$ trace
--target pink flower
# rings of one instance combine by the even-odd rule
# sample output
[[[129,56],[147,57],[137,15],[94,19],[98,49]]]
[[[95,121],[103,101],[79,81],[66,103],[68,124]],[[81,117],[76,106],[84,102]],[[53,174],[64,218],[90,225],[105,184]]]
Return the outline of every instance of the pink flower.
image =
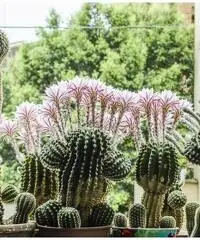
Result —
[[[17,133],[18,130],[17,123],[9,120],[3,120],[1,124],[0,125],[0,135],[10,137],[14,137]]]
[[[46,119],[47,118],[48,120],[48,118],[52,120],[53,122],[57,122],[59,118],[58,110],[55,105],[56,104],[51,103],[53,102],[47,102],[46,100],[43,104],[42,106],[41,104],[40,111],[42,116]]]
[[[139,93],[138,91],[139,100],[140,101],[138,101],[142,108],[145,112],[150,112],[152,107],[152,103],[157,100],[157,95],[158,94],[154,93],[153,89],[142,89]]]
[[[22,122],[29,123],[33,121],[37,121],[38,113],[38,106],[32,103],[25,102],[23,103],[17,107],[16,113],[16,117],[19,122]]]
[[[45,100],[49,101],[47,102],[51,102],[53,103],[57,106],[59,106],[59,104],[64,102],[65,100],[69,98],[69,94],[67,88],[67,83],[65,82],[60,82],[59,84],[55,84],[48,88],[47,88],[45,92],[46,96]]]

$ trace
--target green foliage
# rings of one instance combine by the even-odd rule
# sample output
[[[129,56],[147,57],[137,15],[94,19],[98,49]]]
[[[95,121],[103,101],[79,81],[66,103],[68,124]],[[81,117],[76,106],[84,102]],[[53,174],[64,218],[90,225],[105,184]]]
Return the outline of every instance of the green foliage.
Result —
[[[0,183],[1,187],[3,185],[9,184],[13,185],[17,187],[19,187],[20,179],[20,173],[18,169],[20,163],[16,162],[12,164],[5,163],[1,165],[1,167],[0,172],[1,170],[0,179]]]

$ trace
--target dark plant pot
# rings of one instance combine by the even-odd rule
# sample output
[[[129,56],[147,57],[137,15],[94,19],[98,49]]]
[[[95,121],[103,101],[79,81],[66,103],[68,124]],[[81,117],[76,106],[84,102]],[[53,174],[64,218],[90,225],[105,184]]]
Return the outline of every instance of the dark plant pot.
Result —
[[[32,221],[30,221],[30,222],[22,224],[12,224],[0,225],[0,237],[33,237],[35,234],[36,227],[36,223]]]
[[[178,228],[125,228],[113,227],[112,230],[112,236],[115,237],[175,237],[177,233]]]
[[[38,230],[39,230],[36,235],[38,237],[109,237],[110,235],[111,228],[110,226],[94,227],[88,227],[74,228],[70,229],[68,228],[50,227],[45,226],[37,225]]]

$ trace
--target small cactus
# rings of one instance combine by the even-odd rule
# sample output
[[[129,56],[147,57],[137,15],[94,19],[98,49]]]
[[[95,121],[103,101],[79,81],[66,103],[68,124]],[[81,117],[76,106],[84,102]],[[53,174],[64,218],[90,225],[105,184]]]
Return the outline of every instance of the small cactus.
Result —
[[[28,218],[31,213],[35,210],[36,204],[36,200],[34,196],[30,193],[24,192],[25,193],[21,193],[15,198],[16,208],[16,214],[14,215],[13,222],[15,224],[26,223],[28,222]]]
[[[11,185],[7,185],[7,186],[3,188],[1,192],[2,196],[2,201],[5,203],[9,203],[13,202],[18,194],[19,194],[18,191],[15,186]]]
[[[81,219],[79,213],[75,208],[69,207],[63,207],[58,213],[58,226],[64,228],[79,228],[81,225]]]
[[[35,214],[36,221],[39,225],[55,227],[58,227],[58,222],[57,217],[58,219],[58,213],[62,207],[60,203],[54,200],[50,200],[40,206],[36,209]]]
[[[101,226],[106,226],[111,225],[114,217],[114,211],[108,204],[104,203],[101,203],[93,207],[91,215],[89,217],[89,225],[90,227]]]
[[[120,213],[116,213],[114,217],[113,223],[114,221],[114,226],[119,227],[127,227],[127,216],[126,218],[125,214]]]
[[[176,226],[176,221],[174,217],[170,216],[166,216],[162,217],[162,218],[160,222],[160,228],[175,228]]]
[[[195,223],[191,234],[190,237],[200,237],[200,208],[199,206],[196,210],[195,215]]]
[[[133,204],[129,209],[129,224],[131,228],[145,228],[146,224],[146,210],[143,204],[137,203],[135,204]]]
[[[199,209],[200,205],[200,204],[196,202],[188,202],[185,207],[186,215],[186,226],[188,233],[189,237],[192,232],[193,228],[195,224],[195,213],[198,207]]]
[[[169,206],[173,209],[179,209],[183,207],[186,203],[187,202],[187,198],[185,194],[181,191],[177,190],[173,191],[168,195],[167,201]]]

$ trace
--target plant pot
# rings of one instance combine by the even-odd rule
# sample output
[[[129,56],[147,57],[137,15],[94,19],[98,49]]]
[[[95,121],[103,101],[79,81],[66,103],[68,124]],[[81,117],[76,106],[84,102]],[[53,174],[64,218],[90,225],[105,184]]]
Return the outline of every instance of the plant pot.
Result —
[[[33,221],[29,221],[31,222],[20,224],[12,224],[0,225],[0,237],[31,237],[35,235],[36,225],[37,224]]]
[[[177,233],[178,228],[125,228],[113,227],[112,230],[112,236],[115,237],[175,237]]]
[[[45,226],[37,225],[38,230],[39,230],[36,235],[38,237],[109,237],[110,235],[111,228],[110,226],[94,227],[90,227],[72,228],[65,228],[53,227],[49,227]]]

